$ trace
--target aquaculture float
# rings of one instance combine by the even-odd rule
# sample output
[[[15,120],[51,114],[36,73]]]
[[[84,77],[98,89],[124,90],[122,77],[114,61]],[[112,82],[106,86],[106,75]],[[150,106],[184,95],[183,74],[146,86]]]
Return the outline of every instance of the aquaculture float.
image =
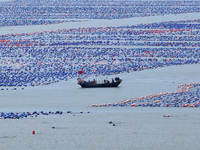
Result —
[[[170,92],[166,92],[154,94],[144,95],[146,96],[141,96],[138,98],[134,98],[134,97],[127,100],[123,100],[119,102],[111,103],[93,104],[89,106],[94,107],[117,107],[115,106],[124,107],[180,107],[195,108],[200,107],[200,83],[196,82],[192,83],[188,83],[182,84],[179,86],[178,85],[179,91]]]
[[[118,77],[114,77],[116,78],[111,80],[113,81],[106,80],[105,79],[103,83],[98,83],[95,79],[92,81],[86,81],[82,78],[78,77],[80,78],[77,79],[78,81],[77,85],[78,84],[83,88],[99,88],[114,87],[118,87],[118,85],[123,81]]]

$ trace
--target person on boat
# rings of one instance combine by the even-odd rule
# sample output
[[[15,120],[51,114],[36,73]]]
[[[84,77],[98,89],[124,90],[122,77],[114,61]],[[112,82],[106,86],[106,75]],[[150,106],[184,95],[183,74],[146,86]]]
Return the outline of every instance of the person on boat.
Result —
[[[94,78],[93,83],[96,83],[96,80]]]
[[[114,83],[114,79],[112,77],[112,83]]]
[[[108,79],[107,81],[105,78],[104,83],[108,83]]]

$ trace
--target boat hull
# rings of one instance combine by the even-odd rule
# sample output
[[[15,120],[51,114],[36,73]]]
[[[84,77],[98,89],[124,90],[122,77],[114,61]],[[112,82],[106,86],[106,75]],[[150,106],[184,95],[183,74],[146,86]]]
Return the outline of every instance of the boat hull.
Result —
[[[81,85],[82,88],[98,88],[113,87],[118,87],[118,86],[121,82],[122,81],[110,83],[92,83],[84,81],[81,83],[80,82],[77,84]]]

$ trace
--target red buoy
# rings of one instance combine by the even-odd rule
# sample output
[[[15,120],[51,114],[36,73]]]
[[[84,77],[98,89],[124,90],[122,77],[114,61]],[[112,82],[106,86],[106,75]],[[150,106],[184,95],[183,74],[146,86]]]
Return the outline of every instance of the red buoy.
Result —
[[[33,131],[32,134],[35,134],[35,131]]]

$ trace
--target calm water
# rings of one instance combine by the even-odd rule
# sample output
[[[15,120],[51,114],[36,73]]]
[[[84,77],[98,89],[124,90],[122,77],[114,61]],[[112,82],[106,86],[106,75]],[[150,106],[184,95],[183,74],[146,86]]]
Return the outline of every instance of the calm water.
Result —
[[[36,118],[28,118],[17,120],[1,119],[0,137],[1,149],[18,149],[22,150],[33,149],[60,149],[92,149],[126,149],[149,149],[153,150],[158,149],[175,149],[179,150],[200,149],[199,143],[200,137],[199,133],[200,115],[200,108],[146,108],[140,107],[136,108],[130,107],[107,107],[99,108],[86,107],[92,104],[111,103],[119,102],[133,97],[137,97],[155,93],[177,91],[179,85],[183,83],[199,82],[199,65],[186,65],[184,66],[175,66],[155,69],[137,72],[117,74],[123,81],[118,88],[82,89],[77,83],[76,79],[72,79],[44,86],[32,87],[27,87],[22,91],[19,87],[16,91],[10,90],[12,89],[1,91],[1,111],[6,112],[41,111],[55,111],[59,110],[65,112],[61,115],[40,116]],[[71,109],[73,114],[65,113]],[[168,113],[171,117],[162,117]],[[31,133],[35,130],[35,136]],[[83,114],[78,113],[83,110]],[[90,113],[86,113],[89,109]],[[109,124],[110,121],[114,122]]]

